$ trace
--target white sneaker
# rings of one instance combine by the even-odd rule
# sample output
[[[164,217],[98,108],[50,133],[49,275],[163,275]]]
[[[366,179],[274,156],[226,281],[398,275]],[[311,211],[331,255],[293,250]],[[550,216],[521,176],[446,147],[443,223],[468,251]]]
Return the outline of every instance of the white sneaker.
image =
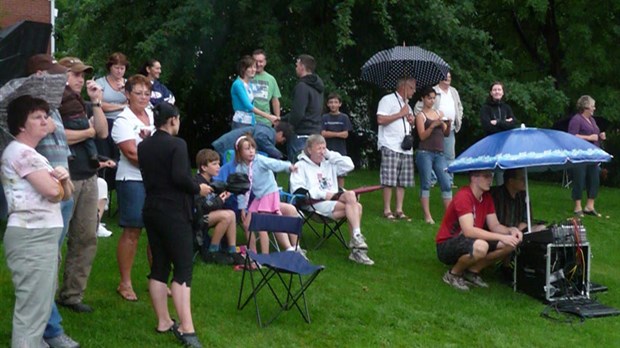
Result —
[[[363,264],[366,265],[374,265],[374,261],[367,256],[367,250],[355,249],[349,254],[349,259],[357,263]]]
[[[44,339],[45,344],[47,345],[43,347],[60,348],[78,348],[80,347],[79,343],[75,341],[70,337],[64,333],[56,337],[48,339]]]
[[[298,253],[307,260],[309,261],[309,260],[307,256],[307,251],[298,246],[296,250],[294,251]]]
[[[361,234],[358,236],[352,236],[351,240],[349,242],[349,248],[352,249],[368,249],[364,236]]]
[[[109,230],[102,224],[101,223],[98,225],[97,236],[97,237],[101,237],[103,238],[110,237],[113,233]]]

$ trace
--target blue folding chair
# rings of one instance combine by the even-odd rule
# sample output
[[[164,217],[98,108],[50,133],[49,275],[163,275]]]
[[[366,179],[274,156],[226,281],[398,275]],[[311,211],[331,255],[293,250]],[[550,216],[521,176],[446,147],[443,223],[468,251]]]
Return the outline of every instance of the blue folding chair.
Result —
[[[344,248],[348,250],[349,248],[341,229],[347,221],[346,217],[339,219],[333,219],[317,213],[312,205],[315,203],[306,192],[302,193],[294,193],[292,194],[282,191],[280,193],[281,198],[286,199],[287,202],[295,206],[300,216],[303,217],[304,222],[319,240],[312,249],[317,250],[326,241],[332,236],[336,238]]]
[[[248,249],[245,266],[243,271],[238,301],[238,310],[243,309],[252,299],[255,304],[258,325],[265,328],[283,312],[296,307],[306,323],[310,323],[310,317],[306,300],[305,292],[325,267],[321,265],[313,265],[298,252],[290,251],[274,252],[267,254],[258,254]],[[297,217],[290,217],[272,214],[253,213],[249,228],[251,234],[260,231],[269,231],[273,233],[296,233],[301,240],[303,220]],[[278,305],[275,313],[263,326],[257,299],[259,292],[267,286]],[[246,286],[246,276],[250,279],[250,293],[244,296],[244,290]],[[300,305],[300,299],[304,301]]]

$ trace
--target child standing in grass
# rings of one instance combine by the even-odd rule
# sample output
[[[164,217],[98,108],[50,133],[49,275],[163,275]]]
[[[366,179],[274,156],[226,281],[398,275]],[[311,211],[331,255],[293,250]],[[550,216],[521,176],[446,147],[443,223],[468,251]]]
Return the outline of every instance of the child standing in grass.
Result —
[[[249,133],[238,138],[235,145],[235,152],[236,172],[248,174],[251,190],[245,195],[238,195],[238,206],[241,211],[241,216],[245,226],[249,226],[252,213],[267,213],[290,216],[298,216],[295,207],[290,204],[280,202],[279,191],[273,172],[296,172],[296,166],[287,161],[275,160],[256,153],[256,143]],[[297,245],[297,236],[293,234],[286,238],[285,234],[276,234],[280,246],[289,252],[297,249],[292,245]],[[262,253],[269,253],[269,240],[266,232],[262,231],[259,234]],[[250,248],[256,252],[255,241],[250,240]],[[248,204],[250,192],[254,195],[254,199]]]
[[[326,140],[328,149],[337,152],[343,156],[347,155],[346,139],[348,138],[350,130],[352,132],[352,126],[348,116],[340,111],[340,107],[342,106],[342,100],[339,94],[335,93],[329,93],[327,100],[327,108],[330,111],[322,116],[322,130],[321,134]],[[344,175],[338,177],[338,186],[342,188],[344,185]]]

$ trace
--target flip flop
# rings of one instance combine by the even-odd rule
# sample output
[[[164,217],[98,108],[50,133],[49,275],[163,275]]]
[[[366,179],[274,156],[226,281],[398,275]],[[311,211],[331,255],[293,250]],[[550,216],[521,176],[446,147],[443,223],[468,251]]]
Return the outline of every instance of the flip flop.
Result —
[[[602,215],[598,213],[595,209],[589,210],[584,209],[583,212],[583,214],[588,215],[599,217],[603,216]]]
[[[395,217],[392,212],[384,212],[383,215],[383,217],[389,220],[395,220]]]
[[[578,211],[574,211],[575,218],[576,217],[580,218],[584,217],[584,211],[582,210]]]
[[[123,287],[119,286],[117,289],[117,293],[125,300],[130,302],[134,302],[138,301],[138,300],[137,296],[131,287]]]

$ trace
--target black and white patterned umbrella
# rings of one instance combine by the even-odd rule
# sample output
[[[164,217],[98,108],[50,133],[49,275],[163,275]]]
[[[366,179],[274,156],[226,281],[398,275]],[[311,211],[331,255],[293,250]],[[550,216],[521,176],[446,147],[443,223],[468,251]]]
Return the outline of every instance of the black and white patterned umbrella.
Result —
[[[53,74],[44,73],[40,74],[34,74],[27,77],[12,79],[0,88],[0,153],[13,138],[8,132],[7,119],[7,105],[13,100],[24,95],[30,95],[44,100],[49,104],[50,108],[55,109],[60,106],[67,79],[66,74]]]
[[[361,76],[362,80],[370,82],[387,89],[394,89],[398,80],[403,77],[412,77],[416,79],[417,88],[436,84],[445,78],[451,67],[440,57],[436,54],[416,46],[396,46],[396,47],[378,52],[369,59],[361,68]]]

